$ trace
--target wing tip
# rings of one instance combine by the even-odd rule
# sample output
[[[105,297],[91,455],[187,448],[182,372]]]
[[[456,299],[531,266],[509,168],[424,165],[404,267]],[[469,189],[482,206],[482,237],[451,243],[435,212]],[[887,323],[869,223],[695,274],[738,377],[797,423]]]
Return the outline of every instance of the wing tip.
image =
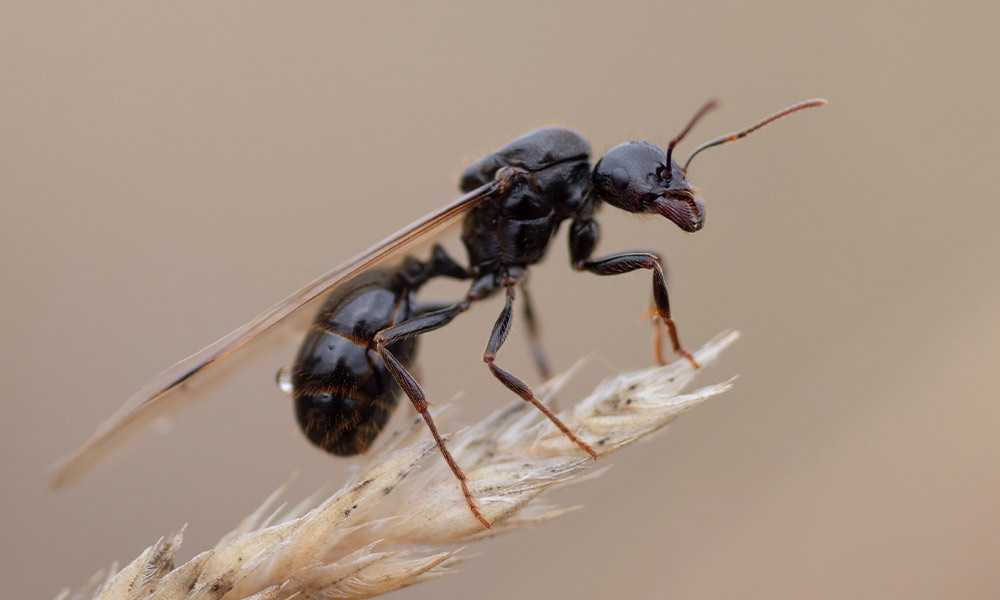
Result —
[[[85,460],[84,454],[87,450],[86,445],[72,454],[63,457],[45,468],[44,472],[48,482],[48,489],[53,492],[61,490],[78,480],[82,474],[92,467],[98,458],[96,456],[90,460]]]

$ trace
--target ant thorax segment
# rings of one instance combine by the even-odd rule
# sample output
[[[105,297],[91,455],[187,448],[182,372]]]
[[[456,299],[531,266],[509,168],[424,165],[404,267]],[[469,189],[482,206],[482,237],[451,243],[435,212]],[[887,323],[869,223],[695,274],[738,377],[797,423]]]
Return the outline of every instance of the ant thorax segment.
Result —
[[[561,221],[577,216],[588,204],[587,191],[590,183],[589,143],[575,131],[561,127],[545,127],[521,137],[495,152],[472,163],[463,174],[460,187],[466,192],[488,183],[495,177],[511,177],[506,183],[503,194],[482,203],[467,214],[463,224],[462,240],[468,252],[470,268],[477,273],[500,272],[511,267],[534,265],[542,259]]]

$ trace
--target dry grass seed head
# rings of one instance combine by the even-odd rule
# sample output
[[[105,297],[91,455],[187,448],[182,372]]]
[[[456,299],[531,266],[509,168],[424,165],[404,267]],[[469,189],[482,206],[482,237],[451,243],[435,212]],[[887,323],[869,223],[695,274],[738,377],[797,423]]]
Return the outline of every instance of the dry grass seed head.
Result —
[[[419,419],[366,460],[359,473],[337,492],[310,511],[301,506],[282,514],[271,510],[281,490],[215,546],[176,568],[173,561],[182,537],[181,532],[150,547],[125,568],[103,579],[96,577],[79,593],[62,592],[58,600],[194,599],[363,598],[374,596],[448,573],[462,544],[551,519],[570,510],[532,501],[548,489],[584,478],[594,463],[535,409],[518,401],[451,437],[448,445],[467,473],[481,508],[494,527],[487,531],[473,518],[449,469],[442,460],[424,460],[436,451]],[[617,375],[601,383],[588,397],[561,414],[564,422],[604,457],[658,430],[701,401],[730,389],[730,382],[708,386],[686,394],[680,393],[695,375],[687,361],[681,359],[669,365]],[[736,332],[718,336],[695,353],[698,363],[707,364],[737,338]],[[566,380],[564,375],[551,384],[557,387]]]

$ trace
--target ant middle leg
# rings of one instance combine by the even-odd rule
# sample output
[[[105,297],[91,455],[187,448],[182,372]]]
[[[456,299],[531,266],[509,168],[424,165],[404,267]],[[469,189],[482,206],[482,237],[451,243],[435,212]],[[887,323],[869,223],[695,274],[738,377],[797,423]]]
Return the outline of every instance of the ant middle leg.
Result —
[[[423,315],[449,308],[454,305],[454,302],[438,301],[425,301],[416,306],[415,312],[419,315]]]
[[[388,348],[391,343],[441,328],[469,308],[469,300],[464,300],[451,306],[423,314],[398,324],[393,325],[376,333],[374,340],[374,350],[384,362],[391,375],[410,400],[414,407],[424,420],[430,431],[434,440],[446,462],[459,482],[466,502],[474,517],[488,530],[492,525],[483,513],[468,485],[468,478],[449,451],[430,414],[425,394],[414,378]]]
[[[657,317],[666,327],[674,352],[688,361],[696,370],[700,367],[693,355],[681,346],[678,336],[676,326],[671,316],[668,294],[660,257],[652,252],[622,252],[593,259],[584,260],[574,266],[579,270],[585,270],[598,275],[614,275],[626,273],[642,268],[653,270],[653,298]],[[660,364],[666,364],[661,350],[662,336],[658,327],[654,331],[655,356]]]
[[[508,336],[511,325],[516,282],[510,281],[504,283],[506,294],[506,300],[505,305],[495,324],[483,356],[484,360],[495,377],[509,389],[517,394],[524,400],[537,408],[563,433],[575,444],[593,458],[597,460],[598,456],[596,451],[567,427],[551,409],[536,398],[529,386],[520,379],[496,364],[496,355]]]
[[[524,318],[527,328],[528,339],[533,359],[543,381],[549,380],[552,376],[550,366],[540,339],[540,330],[536,318],[530,294],[525,281],[523,279],[519,284],[523,293],[523,312]]]

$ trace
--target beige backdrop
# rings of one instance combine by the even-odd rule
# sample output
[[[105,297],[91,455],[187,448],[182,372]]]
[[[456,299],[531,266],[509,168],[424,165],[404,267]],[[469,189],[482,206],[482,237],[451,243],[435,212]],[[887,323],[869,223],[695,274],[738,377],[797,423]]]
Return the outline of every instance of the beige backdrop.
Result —
[[[334,3],[41,3],[5,1],[0,8],[0,254],[3,265],[0,426],[2,461],[0,571],[8,597],[48,598],[188,522],[184,558],[213,543],[293,471],[301,472],[289,499],[342,482],[350,465],[313,450],[298,434],[288,405],[271,379],[284,355],[249,371],[181,417],[170,434],[146,436],[64,493],[48,493],[43,468],[78,443],[154,372],[221,335],[329,267],[457,195],[454,183],[465,162],[542,123],[569,124],[589,136],[598,154],[629,138],[666,142],[708,97],[723,101],[680,149],[748,124],[791,102],[822,95],[832,103],[700,156],[690,174],[708,202],[709,224],[696,235],[685,235],[662,219],[639,220],[605,209],[601,250],[656,247],[668,256],[673,303],[683,339],[693,348],[724,328],[739,328],[745,336],[701,382],[739,376],[735,391],[689,414],[656,440],[622,452],[604,478],[558,494],[559,501],[586,507],[547,526],[489,541],[453,576],[398,593],[398,598],[732,598],[995,598],[999,590],[1000,404],[995,384],[1000,321],[995,152],[998,128],[997,11],[984,3],[844,2],[665,2],[553,8],[507,2],[485,6]],[[550,353],[559,369],[594,351],[594,367],[579,389],[614,371],[649,364],[648,327],[638,319],[650,293],[648,274],[609,279],[572,274],[562,237],[532,279]],[[421,362],[428,390],[438,401],[475,389],[452,428],[511,399],[478,362],[499,304],[493,301],[425,340]],[[535,382],[519,323],[503,360]]]

